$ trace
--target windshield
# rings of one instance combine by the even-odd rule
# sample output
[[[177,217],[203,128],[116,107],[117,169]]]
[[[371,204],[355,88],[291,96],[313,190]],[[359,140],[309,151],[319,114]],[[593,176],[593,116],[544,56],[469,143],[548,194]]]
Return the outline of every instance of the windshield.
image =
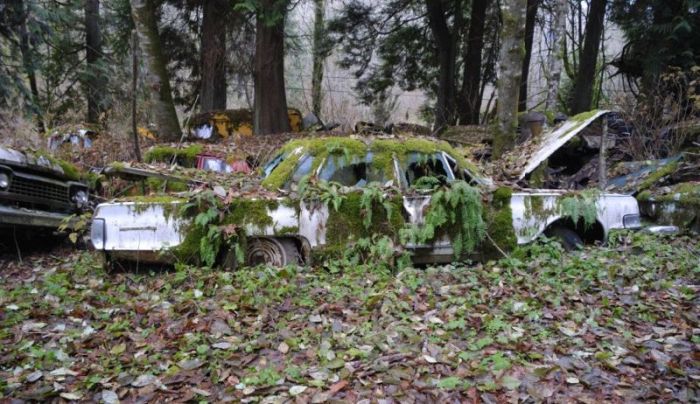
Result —
[[[373,182],[383,183],[393,176],[389,173],[385,173],[383,168],[377,167],[372,164],[373,160],[373,153],[367,153],[364,158],[356,158],[349,159],[342,155],[333,155],[328,157],[319,175],[319,179],[331,182],[336,182],[342,185],[352,187],[365,187],[368,183]]]

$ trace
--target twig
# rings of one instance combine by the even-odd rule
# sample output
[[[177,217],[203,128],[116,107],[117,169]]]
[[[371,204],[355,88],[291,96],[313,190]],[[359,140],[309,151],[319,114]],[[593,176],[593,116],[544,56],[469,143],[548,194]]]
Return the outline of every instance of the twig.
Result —
[[[16,234],[16,226],[13,226],[13,237],[14,241],[18,256],[19,262],[21,265],[23,262],[21,252],[17,239]]]
[[[505,251],[500,248],[492,238],[488,232],[485,232],[486,236],[489,240],[494,246],[504,257],[505,258],[510,258],[510,257]]]

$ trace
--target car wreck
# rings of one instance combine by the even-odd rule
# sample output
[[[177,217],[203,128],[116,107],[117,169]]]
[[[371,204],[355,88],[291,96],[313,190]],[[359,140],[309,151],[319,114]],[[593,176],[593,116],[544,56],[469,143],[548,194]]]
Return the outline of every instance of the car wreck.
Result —
[[[42,154],[18,151],[10,148],[0,147],[0,227],[30,228],[55,230],[67,221],[70,228],[70,216],[89,210],[89,195],[88,186],[80,180],[80,175],[76,168],[70,164]]]
[[[567,247],[573,247],[584,242],[604,241],[610,229],[639,228],[639,210],[635,198],[626,195],[503,187],[497,185],[447,143],[429,138],[405,137],[320,137],[295,140],[288,143],[263,167],[259,181],[226,189],[212,183],[207,190],[174,196],[158,196],[111,201],[96,208],[91,228],[91,240],[95,249],[105,253],[108,259],[171,263],[179,260],[232,267],[242,263],[253,265],[261,263],[278,266],[309,263],[311,259],[342,254],[360,241],[383,237],[398,251],[409,254],[414,263],[434,263],[466,258],[485,259],[506,253],[519,244],[529,243],[542,234],[561,239]]]

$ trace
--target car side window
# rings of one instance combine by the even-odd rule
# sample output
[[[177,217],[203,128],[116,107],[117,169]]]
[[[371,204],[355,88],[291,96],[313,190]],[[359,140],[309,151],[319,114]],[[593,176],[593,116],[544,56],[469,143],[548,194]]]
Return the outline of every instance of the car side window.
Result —
[[[304,176],[310,174],[313,164],[313,160],[314,160],[313,156],[307,154],[302,157],[299,161],[290,181],[294,184],[299,183]]]
[[[437,153],[431,155],[420,153],[412,153],[408,156],[404,171],[408,186],[415,185],[418,180],[424,177],[435,177],[440,183],[445,184],[454,178],[441,155]]]
[[[386,176],[382,169],[373,165],[373,153],[368,153],[364,159],[355,157],[349,161],[345,156],[329,156],[324,165],[319,175],[319,179],[332,182],[336,182],[342,185],[352,187],[363,187],[372,182],[384,183]]]

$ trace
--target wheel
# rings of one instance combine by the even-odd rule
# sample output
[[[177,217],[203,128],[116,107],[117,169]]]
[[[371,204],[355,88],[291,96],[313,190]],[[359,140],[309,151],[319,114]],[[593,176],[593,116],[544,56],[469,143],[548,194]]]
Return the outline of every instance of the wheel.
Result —
[[[265,265],[276,267],[281,267],[289,265],[300,265],[301,259],[297,245],[292,239],[260,237],[248,239],[248,244],[245,257],[245,261],[248,266]]]
[[[567,227],[561,226],[555,226],[546,231],[546,235],[557,240],[563,247],[567,251],[571,251],[576,249],[580,249],[583,245],[583,242],[580,236],[573,230]]]

